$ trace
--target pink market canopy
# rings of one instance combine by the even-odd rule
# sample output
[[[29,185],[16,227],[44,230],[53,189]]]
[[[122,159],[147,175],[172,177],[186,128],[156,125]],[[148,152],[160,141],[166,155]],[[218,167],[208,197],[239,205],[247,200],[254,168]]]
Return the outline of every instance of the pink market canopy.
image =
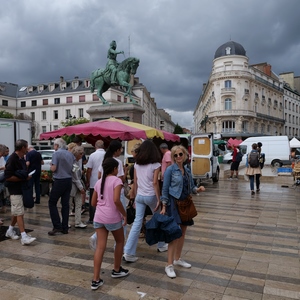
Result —
[[[169,141],[180,141],[180,137],[175,134],[160,130],[137,123],[113,118],[92,122],[76,125],[66,127],[53,131],[47,132],[40,134],[40,140],[46,140],[53,139],[67,135],[67,136],[76,135],[80,136],[85,139],[86,142],[93,144],[99,139],[104,139],[107,141],[113,139],[119,139],[125,141],[136,139],[158,138]]]

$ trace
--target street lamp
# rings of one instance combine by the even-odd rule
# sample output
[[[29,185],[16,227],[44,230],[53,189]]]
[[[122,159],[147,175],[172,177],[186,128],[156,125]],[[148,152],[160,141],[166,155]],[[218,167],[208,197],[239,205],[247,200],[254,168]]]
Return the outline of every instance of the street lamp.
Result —
[[[204,118],[205,124],[205,134],[207,130],[206,125],[208,119],[208,115],[205,115],[205,120]]]

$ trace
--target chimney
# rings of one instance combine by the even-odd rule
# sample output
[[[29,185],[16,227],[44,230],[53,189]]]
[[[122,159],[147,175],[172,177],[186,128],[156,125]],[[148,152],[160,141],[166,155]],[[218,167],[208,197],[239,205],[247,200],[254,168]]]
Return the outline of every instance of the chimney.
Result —
[[[62,76],[60,76],[60,82],[63,82],[64,81],[64,77]]]
[[[271,76],[271,65],[270,64],[266,64],[265,66],[264,64],[263,71],[266,75]]]

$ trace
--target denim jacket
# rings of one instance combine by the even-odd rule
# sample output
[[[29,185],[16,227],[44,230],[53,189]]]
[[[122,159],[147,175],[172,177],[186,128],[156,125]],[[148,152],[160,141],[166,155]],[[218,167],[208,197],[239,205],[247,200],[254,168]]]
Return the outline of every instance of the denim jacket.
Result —
[[[173,196],[174,198],[179,199],[182,192],[183,186],[183,177],[180,169],[176,163],[174,163],[165,170],[164,177],[161,199],[162,203],[166,205],[169,205],[169,195]],[[198,192],[196,191],[197,187],[194,184],[190,169],[185,165],[184,168],[189,177],[190,189],[188,190],[193,191],[191,192],[195,194]]]

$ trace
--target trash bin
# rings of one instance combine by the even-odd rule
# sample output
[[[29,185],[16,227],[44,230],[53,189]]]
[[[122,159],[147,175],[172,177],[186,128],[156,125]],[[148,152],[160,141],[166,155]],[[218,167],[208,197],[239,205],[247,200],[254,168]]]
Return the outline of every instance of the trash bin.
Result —
[[[218,157],[218,161],[219,163],[223,163],[223,156],[221,155],[219,156]]]

